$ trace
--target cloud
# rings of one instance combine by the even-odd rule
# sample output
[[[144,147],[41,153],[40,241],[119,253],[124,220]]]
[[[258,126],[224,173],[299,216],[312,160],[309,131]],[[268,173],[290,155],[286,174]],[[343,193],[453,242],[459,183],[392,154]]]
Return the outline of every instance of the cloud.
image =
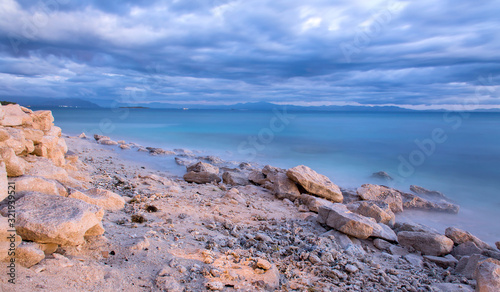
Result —
[[[164,1],[133,1],[3,0],[0,13],[0,94],[6,98],[19,98],[25,96],[97,98],[136,101],[233,103],[245,101],[259,101],[325,104],[394,104],[418,106],[458,104],[472,99],[486,105],[500,105],[500,69],[499,62],[500,40],[498,33],[500,22],[495,12],[499,10],[500,3],[493,1],[472,2],[468,1],[369,1],[343,1],[311,0],[306,3],[297,0],[255,1],[230,0]],[[130,98],[130,92],[140,93],[140,98]]]

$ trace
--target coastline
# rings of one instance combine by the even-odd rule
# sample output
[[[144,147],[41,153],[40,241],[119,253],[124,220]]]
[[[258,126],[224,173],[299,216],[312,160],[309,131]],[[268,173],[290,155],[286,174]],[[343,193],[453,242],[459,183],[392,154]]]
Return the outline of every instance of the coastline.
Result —
[[[23,264],[29,263],[29,268],[18,266],[16,291],[32,291],[40,288],[55,291],[71,289],[82,291],[91,283],[96,291],[182,291],[186,289],[196,291],[307,291],[380,291],[384,290],[417,291],[471,291],[486,280],[475,274],[475,270],[487,271],[486,264],[498,262],[499,251],[465,232],[454,230],[445,236],[422,226],[395,222],[391,212],[399,207],[385,197],[376,195],[370,200],[359,198],[361,194],[348,190],[336,191],[336,185],[313,170],[305,168],[282,170],[274,167],[222,161],[214,157],[201,157],[196,153],[180,149],[173,151],[130,144],[130,148],[142,149],[148,157],[167,157],[190,169],[187,180],[209,179],[204,183],[186,182],[186,175],[176,175],[155,167],[151,160],[126,158],[127,149],[120,149],[121,143],[100,137],[100,144],[92,138],[64,137],[59,131],[59,139],[67,146],[61,166],[29,154],[15,156],[29,164],[44,162],[43,172],[28,166],[25,173],[8,181],[16,181],[19,191],[25,187],[26,195],[18,200],[23,204],[37,196],[31,193],[52,190],[39,188],[34,184],[21,185],[20,181],[37,175],[53,183],[59,182],[70,196],[50,196],[71,205],[83,199],[87,200],[82,208],[102,207],[100,235],[86,235],[84,242],[55,244],[41,243],[35,239],[19,244],[18,250],[23,252]],[[423,237],[439,245],[430,250],[418,244]],[[1,288],[7,289],[6,275],[1,275]],[[366,187],[368,192],[362,196],[372,194],[376,188]],[[91,189],[104,190],[98,195],[92,195]],[[399,193],[384,189],[395,199]],[[62,180],[63,169],[71,179]],[[21,121],[21,130],[31,127]],[[45,132],[44,137],[49,137],[53,126]],[[469,254],[471,246],[481,247]],[[340,220],[349,224],[336,225]],[[414,203],[422,202],[415,196]],[[316,184],[304,183],[311,180]]]

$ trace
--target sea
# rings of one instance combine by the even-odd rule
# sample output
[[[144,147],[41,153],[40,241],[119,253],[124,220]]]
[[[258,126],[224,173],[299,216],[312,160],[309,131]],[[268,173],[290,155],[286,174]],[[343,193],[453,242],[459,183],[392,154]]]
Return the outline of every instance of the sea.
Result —
[[[366,183],[382,184],[409,192],[409,185],[416,185],[441,192],[462,207],[457,215],[428,212],[405,212],[400,219],[428,225],[443,233],[446,227],[453,226],[467,230],[491,244],[500,240],[500,113],[486,112],[439,112],[413,111],[409,112],[333,111],[290,111],[284,106],[277,106],[272,110],[214,110],[125,108],[103,109],[52,108],[56,125],[60,126],[65,134],[74,136],[83,132],[90,137],[94,134],[106,135],[115,140],[122,140],[152,147],[160,147],[168,150],[181,148],[195,151],[203,155],[215,155],[229,161],[243,161],[264,165],[268,164],[286,169],[299,165],[305,165],[328,177],[336,184],[344,188],[356,188]],[[160,169],[178,175],[184,174],[185,168],[174,164],[174,156],[156,157],[130,150],[121,150],[116,147],[117,151],[130,158],[153,163]],[[394,180],[374,178],[372,173],[385,170]]]

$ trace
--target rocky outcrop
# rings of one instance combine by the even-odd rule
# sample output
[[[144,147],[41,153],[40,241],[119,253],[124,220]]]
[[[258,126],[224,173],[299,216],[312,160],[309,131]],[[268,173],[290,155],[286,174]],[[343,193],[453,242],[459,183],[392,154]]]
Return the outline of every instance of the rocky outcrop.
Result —
[[[427,255],[439,256],[448,254],[452,251],[453,245],[453,241],[446,236],[434,233],[426,232],[422,232],[402,231],[397,234],[398,240],[402,246],[414,248],[416,250],[422,252],[422,254]]]
[[[15,177],[23,175],[25,172],[26,167],[26,163],[23,159],[18,157],[15,152],[11,148],[7,147],[3,147],[1,148],[0,149],[0,159],[2,159],[5,163],[7,174],[10,177]]]
[[[313,195],[327,199],[333,202],[343,202],[343,197],[339,187],[333,183],[325,176],[317,173],[313,170],[308,167],[303,165],[300,165],[290,169],[289,168],[286,174],[293,181],[299,185],[303,188],[309,193]]]
[[[20,244],[22,240],[21,237],[14,232],[10,232],[9,230],[13,230],[11,229],[9,224],[8,219],[9,218],[0,216],[0,262],[4,261],[10,258],[9,253],[9,248],[12,248],[11,243],[13,243],[14,247],[16,247]],[[14,236],[13,242],[11,242],[11,237]]]
[[[49,195],[38,193],[29,193],[16,202],[16,213],[17,217],[16,226],[16,231],[23,239],[40,243],[52,243],[64,246],[67,245],[78,245],[85,243],[84,236],[90,236],[101,235],[104,231],[101,222],[104,213],[103,209],[97,207],[76,199]],[[2,213],[7,212],[6,208],[3,208]]]

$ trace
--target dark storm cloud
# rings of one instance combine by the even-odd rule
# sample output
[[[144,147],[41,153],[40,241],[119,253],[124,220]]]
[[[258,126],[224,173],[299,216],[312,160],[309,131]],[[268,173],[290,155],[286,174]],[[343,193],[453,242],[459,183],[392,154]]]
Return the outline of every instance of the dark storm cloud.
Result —
[[[248,1],[219,0],[207,1],[144,1],[4,0],[0,12],[0,95],[7,97],[34,96],[57,97],[80,97],[92,99],[125,100],[132,102],[195,102],[232,103],[244,101],[260,101],[322,104],[341,103],[420,105],[439,104],[457,104],[473,100],[484,105],[500,105],[500,57],[499,19],[500,4],[494,1],[369,1],[308,1],[289,0],[267,1],[260,0]],[[479,96],[477,88],[488,86]]]

